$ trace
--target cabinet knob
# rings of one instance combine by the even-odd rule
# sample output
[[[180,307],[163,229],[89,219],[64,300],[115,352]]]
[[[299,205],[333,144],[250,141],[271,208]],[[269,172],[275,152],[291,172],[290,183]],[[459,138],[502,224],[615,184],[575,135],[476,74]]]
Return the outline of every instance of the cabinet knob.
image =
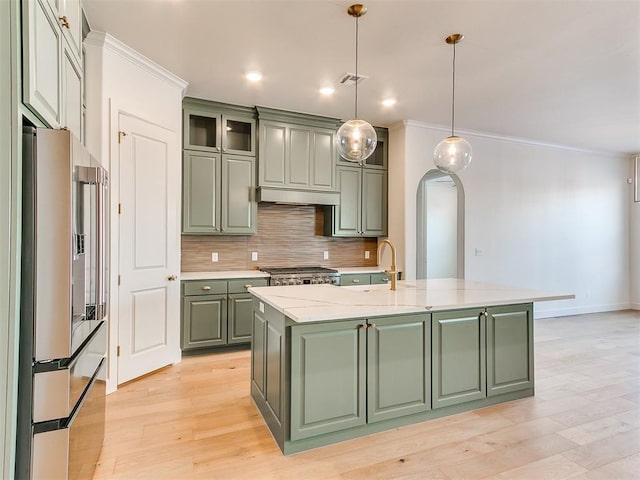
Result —
[[[166,278],[170,281],[175,281],[177,278],[177,276],[173,274],[171,275],[170,275]]]
[[[202,289],[204,291],[210,291],[211,289],[211,287],[207,285],[208,286],[203,286]]]
[[[251,284],[247,284],[243,286],[245,287],[243,288],[247,289],[252,287],[252,286]]]
[[[371,323],[369,326],[370,328],[374,328],[374,329],[376,328],[376,324],[375,323]]]
[[[390,279],[389,277],[384,277],[380,280],[382,280],[382,282],[387,283],[391,280]]]
[[[358,283],[361,281],[358,279],[352,279],[352,283]]]
[[[358,329],[363,329],[363,328],[365,329],[369,326],[365,323],[361,324],[359,324],[358,327]]]
[[[70,25],[67,17],[65,16],[60,16],[59,19],[63,27],[70,29]]]

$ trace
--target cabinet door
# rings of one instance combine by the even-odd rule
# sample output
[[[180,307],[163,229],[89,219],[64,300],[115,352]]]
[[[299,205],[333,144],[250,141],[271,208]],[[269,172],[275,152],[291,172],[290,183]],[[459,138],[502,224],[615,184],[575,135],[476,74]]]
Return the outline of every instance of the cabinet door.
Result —
[[[382,169],[386,170],[388,165],[388,131],[386,128],[374,127],[377,135],[377,144],[374,153],[365,160],[364,163],[367,168]]]
[[[334,142],[335,134],[334,130],[324,129],[316,129],[312,131],[312,152],[311,157],[312,172],[311,187],[318,189],[334,190],[335,181],[336,151]]]
[[[261,122],[259,129],[260,134],[259,151],[259,182],[260,186],[281,186],[285,184],[285,146],[288,141],[288,133],[286,125],[272,122]]]
[[[365,236],[387,236],[387,172],[382,170],[373,170],[365,167],[362,172],[362,234]]]
[[[226,344],[227,340],[227,313],[226,296],[211,295],[213,296],[184,297],[182,325],[183,329],[182,349],[187,350],[196,348],[207,347]]]
[[[476,309],[437,313],[432,314],[432,407],[437,408],[462,403],[486,397],[485,314]]]
[[[221,131],[222,115],[201,110],[185,108],[183,112],[183,126],[184,130],[183,145],[184,149],[194,150],[212,153],[217,153],[221,152]]]
[[[366,328],[362,328],[366,322],[353,320],[340,322],[291,327],[291,427],[290,436],[293,441],[363,425],[366,421]]]
[[[253,313],[252,296],[249,294],[230,294],[228,297],[228,344],[247,343],[251,341],[252,326],[253,320]]]
[[[340,285],[344,286],[370,285],[370,274],[344,274],[340,276]]]
[[[367,419],[370,423],[426,411],[430,409],[431,401],[431,365],[430,356],[431,334],[428,314],[397,316],[390,318],[380,318],[368,321],[370,325],[367,331],[367,342],[368,359],[367,363],[368,393],[368,408]]]
[[[60,127],[61,115],[61,96],[62,34],[56,18],[45,0],[24,0],[23,5],[24,20],[23,41],[23,101],[51,127],[56,128]]]
[[[285,172],[287,173],[285,183],[286,186],[295,188],[308,189],[310,185],[311,159],[311,131],[307,128],[295,126],[289,127],[289,137],[288,148],[286,149]]]
[[[220,231],[225,234],[251,234],[256,232],[257,203],[255,199],[255,157],[223,155],[222,159],[221,196],[221,224]]]
[[[266,331],[267,325],[267,321],[261,314],[254,310],[252,321],[251,365],[251,377],[253,383],[262,397],[265,398],[266,372],[266,343],[267,335]]]
[[[337,167],[336,171],[337,175],[337,187],[340,192],[340,205],[332,207],[333,236],[353,237],[360,236],[361,228],[361,181],[362,169],[359,167]]]
[[[253,119],[236,116],[222,115],[222,152],[225,153],[251,156],[255,156],[255,135],[256,123]]]
[[[63,84],[62,107],[61,124],[69,129],[78,139],[82,138],[82,75],[69,51],[65,47],[63,58]]]
[[[72,53],[77,62],[80,62],[82,57],[82,21],[81,4],[80,0],[59,0],[59,16],[61,26]]]
[[[532,305],[522,305],[487,308],[487,395],[491,396],[534,387],[533,342],[533,318]]]
[[[220,208],[221,194],[220,190],[221,160],[219,155],[185,151],[183,162],[183,233],[215,234],[220,232]]]

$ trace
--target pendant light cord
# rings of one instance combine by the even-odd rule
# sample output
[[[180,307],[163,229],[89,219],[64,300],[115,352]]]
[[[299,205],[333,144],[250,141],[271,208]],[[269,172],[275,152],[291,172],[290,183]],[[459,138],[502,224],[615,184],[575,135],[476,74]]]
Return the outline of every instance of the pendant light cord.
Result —
[[[455,65],[456,47],[456,43],[453,43],[453,50],[452,73],[452,113],[451,117],[452,119],[451,136],[454,136],[455,111]]]
[[[355,74],[356,78],[355,79],[355,105],[354,109],[355,113],[355,119],[358,119],[358,84],[359,80],[358,75],[358,40],[359,36],[358,32],[359,28],[359,17],[356,16],[356,23],[355,36],[356,34],[355,43]]]

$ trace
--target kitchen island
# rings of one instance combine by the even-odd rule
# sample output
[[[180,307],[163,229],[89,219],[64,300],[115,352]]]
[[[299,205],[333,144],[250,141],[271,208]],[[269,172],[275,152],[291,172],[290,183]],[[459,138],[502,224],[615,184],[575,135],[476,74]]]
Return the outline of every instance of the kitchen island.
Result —
[[[251,395],[281,450],[288,454],[426,420],[534,395],[533,342],[533,302],[568,299],[574,296],[453,279],[399,281],[395,292],[386,285],[347,287],[319,285],[249,288],[254,300],[251,387]]]

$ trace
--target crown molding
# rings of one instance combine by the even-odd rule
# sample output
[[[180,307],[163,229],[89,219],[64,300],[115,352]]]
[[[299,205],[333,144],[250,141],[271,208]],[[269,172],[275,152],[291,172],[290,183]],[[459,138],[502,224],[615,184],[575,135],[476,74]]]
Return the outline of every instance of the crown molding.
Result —
[[[159,78],[168,82],[180,90],[184,96],[188,83],[184,80],[158,64],[149,59],[111,35],[107,33],[93,30],[89,33],[83,42],[87,45],[92,45],[108,49],[134,64]]]
[[[466,136],[471,136],[519,144],[573,152],[592,154],[619,159],[628,157],[628,154],[619,152],[600,151],[541,141],[519,137],[513,137],[492,133],[473,130],[456,129],[456,134],[460,134]],[[450,134],[451,127],[440,125],[427,123],[411,120],[404,120],[400,123],[405,127],[414,127],[443,132]]]

